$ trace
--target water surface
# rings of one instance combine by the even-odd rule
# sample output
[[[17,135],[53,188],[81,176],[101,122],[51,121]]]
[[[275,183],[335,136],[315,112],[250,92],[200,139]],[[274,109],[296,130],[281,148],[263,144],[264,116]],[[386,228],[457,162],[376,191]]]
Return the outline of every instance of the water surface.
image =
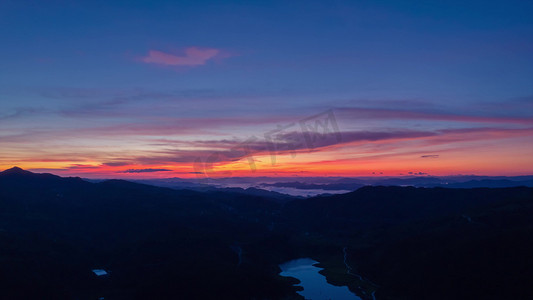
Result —
[[[303,291],[297,292],[307,299],[318,300],[323,300],[327,299],[336,300],[362,300],[354,294],[345,286],[340,287],[329,284],[324,276],[319,273],[321,268],[314,266],[318,262],[309,258],[301,258],[286,262],[280,265],[282,271],[279,275],[297,278],[301,281],[298,285],[303,287]]]

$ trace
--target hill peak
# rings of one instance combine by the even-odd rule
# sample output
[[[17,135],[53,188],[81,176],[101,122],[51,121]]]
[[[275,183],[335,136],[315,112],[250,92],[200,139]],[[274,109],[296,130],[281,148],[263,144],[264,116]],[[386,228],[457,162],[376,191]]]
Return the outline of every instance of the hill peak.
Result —
[[[14,175],[18,174],[23,175],[33,174],[32,172],[24,170],[23,169],[16,166],[15,167],[5,170],[1,172],[0,173],[0,174],[7,175]]]

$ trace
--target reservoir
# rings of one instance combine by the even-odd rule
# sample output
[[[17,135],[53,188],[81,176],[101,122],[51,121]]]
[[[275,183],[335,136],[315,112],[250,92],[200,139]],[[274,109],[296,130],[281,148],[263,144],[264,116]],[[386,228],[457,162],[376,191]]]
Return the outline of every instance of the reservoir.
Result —
[[[362,299],[354,294],[345,286],[340,287],[329,284],[324,276],[318,272],[322,269],[313,265],[318,264],[318,262],[309,258],[301,258],[286,262],[280,265],[282,271],[279,275],[284,276],[297,278],[300,282],[299,286],[303,287],[303,291],[299,291],[298,293],[307,299],[318,300],[359,300]]]

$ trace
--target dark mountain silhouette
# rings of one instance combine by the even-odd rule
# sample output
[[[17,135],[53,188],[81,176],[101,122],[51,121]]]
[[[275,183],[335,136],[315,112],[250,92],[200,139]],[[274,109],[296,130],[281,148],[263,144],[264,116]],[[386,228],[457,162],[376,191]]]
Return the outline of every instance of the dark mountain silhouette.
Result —
[[[20,175],[24,175],[28,176],[34,173],[30,172],[31,171],[26,171],[20,168],[15,166],[15,167],[0,172],[0,176],[7,176]]]
[[[527,299],[532,297],[533,262],[529,258],[532,252],[533,220],[533,189],[525,187],[460,189],[368,186],[347,194],[300,199],[254,190],[235,189],[198,191],[158,187],[121,180],[90,182],[75,177],[65,178],[49,174],[37,174],[14,168],[0,173],[0,287],[6,299],[131,299],[222,299],[299,299],[292,280],[278,276],[278,264],[289,259],[308,256],[321,261],[325,268],[323,272],[330,282],[347,285],[363,299],[371,299],[372,290],[378,299],[503,299]],[[368,280],[364,282],[346,272],[345,261]],[[97,277],[91,269],[105,269],[109,276]]]
[[[327,239],[329,244],[338,243],[337,249],[331,247],[321,249],[323,260],[343,246],[346,251],[353,269],[380,286],[375,294],[377,299],[528,299],[533,298],[533,290],[528,284],[533,278],[533,261],[529,259],[533,249],[533,189],[524,187],[489,189],[491,188],[458,189],[399,187],[365,187],[351,193],[293,201],[285,206],[285,215],[292,217],[293,225],[303,231],[314,234],[313,239]],[[353,281],[353,277],[337,279],[347,284]],[[355,291],[359,289],[357,285],[350,286]],[[314,242],[307,247],[318,247]]]
[[[293,188],[307,190],[305,189],[338,190],[355,190],[366,185],[364,184],[354,182],[344,183],[317,184],[312,183],[292,182],[279,182],[277,183],[272,183],[270,184],[266,183],[261,185],[265,186],[284,187],[289,187]]]
[[[530,258],[533,248],[533,222],[531,218],[533,211],[533,194],[525,189],[518,188],[514,191],[530,193],[528,197],[514,197],[510,195],[491,204],[469,209],[467,213],[453,215],[410,223],[374,231],[364,239],[369,246],[349,249],[349,255],[357,264],[357,270],[384,287],[375,294],[380,299],[532,299],[533,291],[530,283],[533,278],[533,262]]]
[[[326,190],[324,191],[343,190],[354,191],[365,186],[402,186],[425,187],[463,188],[493,188],[516,187],[522,186],[533,187],[533,179],[530,179],[529,176],[522,176],[506,178],[494,177],[485,178],[480,176],[473,177],[477,179],[470,179],[474,176],[445,177],[441,178],[424,176],[425,177],[397,178],[388,178],[384,179],[374,178],[359,178],[361,179],[347,178],[337,179],[332,182],[324,183],[311,183],[299,181],[289,181],[270,183],[261,183],[260,185],[266,187],[285,187],[306,190],[311,189]]]
[[[502,179],[496,180],[498,179],[484,179],[480,180],[472,180],[464,182],[454,183],[449,184],[445,185],[436,185],[439,186],[451,188],[473,188],[486,187],[495,188],[512,187],[525,186],[529,187],[533,187],[533,180],[519,180],[515,181],[515,180]]]
[[[2,264],[0,280],[4,296],[13,299],[95,299],[102,296],[118,299],[154,298],[161,299],[190,298],[215,298],[220,294],[237,299],[248,299],[257,294],[274,298],[295,290],[290,284],[278,278],[276,264],[269,268],[259,261],[236,268],[237,256],[230,247],[236,243],[251,243],[269,234],[265,220],[279,206],[278,202],[254,196],[221,192],[213,194],[184,190],[180,191],[118,180],[90,183],[77,178],[63,178],[48,174],[35,174],[17,169],[12,169],[0,174],[0,260]],[[97,268],[109,270],[111,274],[107,280],[95,277],[91,270]]]
[[[528,198],[533,199],[532,189],[528,188],[488,189],[490,188],[467,189],[425,188],[386,186],[368,186],[349,193],[324,197],[317,197],[293,201],[285,206],[286,213],[298,219],[301,225],[306,222],[318,230],[319,228],[341,230],[349,225],[359,227],[359,226],[390,225],[463,213],[480,206],[499,202],[507,198]]]

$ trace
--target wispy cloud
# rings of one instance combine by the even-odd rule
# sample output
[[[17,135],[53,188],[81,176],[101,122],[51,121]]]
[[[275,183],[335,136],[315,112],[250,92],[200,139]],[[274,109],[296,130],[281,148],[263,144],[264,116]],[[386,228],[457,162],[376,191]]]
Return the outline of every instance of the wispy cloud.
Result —
[[[472,129],[443,130],[431,131],[400,130],[392,131],[349,131],[341,132],[342,141],[338,142],[332,134],[325,134],[312,145],[311,149],[305,142],[298,132],[289,132],[285,134],[278,135],[273,144],[260,138],[246,140],[248,141],[230,139],[216,140],[205,140],[181,142],[196,150],[188,150],[173,147],[170,143],[168,148],[150,152],[143,156],[131,157],[129,161],[131,165],[166,165],[176,163],[192,163],[199,159],[204,160],[209,157],[214,158],[219,163],[227,163],[237,161],[244,158],[259,155],[271,155],[273,150],[278,155],[284,155],[298,153],[329,151],[335,148],[360,145],[366,143],[385,143],[393,145],[401,141],[409,141],[418,140],[429,145],[439,145],[465,141],[486,140],[515,136],[524,136],[531,135],[532,130],[514,129],[503,129],[485,128],[483,129]],[[438,153],[434,155],[419,153],[420,158],[439,158]],[[470,135],[477,132],[475,136]],[[124,161],[129,160],[124,157]]]
[[[112,162],[108,162],[102,163],[102,165],[106,166],[115,167],[126,166],[130,163],[129,162],[123,161],[110,161]]]
[[[167,149],[156,151],[151,151],[150,155],[142,156],[138,156],[130,159],[130,164],[135,165],[162,165],[176,163],[190,163],[195,162],[198,158],[204,160],[210,157],[221,163],[227,163],[237,161],[244,158],[259,155],[271,155],[273,150],[276,154],[282,155],[285,154],[314,152],[354,143],[388,141],[410,139],[425,138],[437,135],[437,133],[428,131],[404,131],[382,132],[372,132],[360,131],[358,132],[342,132],[342,141],[338,142],[335,138],[334,134],[324,134],[311,147],[306,143],[304,138],[297,132],[290,132],[277,136],[275,143],[260,139],[250,139],[246,141],[229,139],[221,140],[214,140],[194,141],[188,142],[188,145],[200,149],[196,150],[172,149]],[[128,161],[125,157],[122,161]]]
[[[421,155],[423,156],[419,156],[422,158],[439,158],[439,155]]]
[[[148,168],[146,169],[130,169],[120,172],[123,173],[143,173],[160,172],[164,172],[173,171],[169,169],[156,169]]]
[[[222,52],[218,49],[210,48],[204,48],[190,47],[186,48],[183,55],[178,55],[167,53],[161,51],[155,50],[150,50],[147,56],[143,57],[141,60],[146,63],[150,63],[162,65],[173,66],[196,66],[205,65],[208,61],[213,59],[218,56]]]
[[[12,119],[15,119],[24,116],[33,114],[39,111],[38,109],[30,108],[18,108],[11,112],[5,113],[1,115],[0,116],[0,121]]]
[[[399,120],[418,120],[441,121],[446,121],[474,123],[526,124],[533,124],[533,118],[520,116],[489,116],[458,114],[446,112],[426,111],[415,111],[391,109],[372,108],[350,107],[346,107],[342,108],[339,108],[340,115],[360,119],[381,119],[390,120],[394,119]]]

